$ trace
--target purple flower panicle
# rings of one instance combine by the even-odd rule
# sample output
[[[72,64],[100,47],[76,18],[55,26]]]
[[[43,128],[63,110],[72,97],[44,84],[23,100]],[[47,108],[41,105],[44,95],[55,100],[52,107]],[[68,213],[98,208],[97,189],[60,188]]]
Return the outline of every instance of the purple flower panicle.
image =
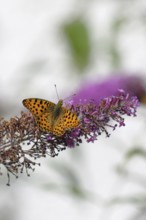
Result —
[[[74,96],[73,100],[73,104],[75,105],[79,103],[82,104],[90,102],[88,101],[92,99],[93,99],[99,102],[104,98],[114,95],[118,95],[118,90],[121,89],[122,89],[131,96],[137,96],[137,97],[140,101],[144,99],[145,96],[146,98],[146,93],[144,81],[141,77],[133,75],[129,75],[129,76],[121,74],[122,75],[112,76],[111,78],[111,76],[106,80],[99,82],[90,82],[84,83],[84,85],[80,87],[80,89],[76,92],[76,96]]]
[[[110,136],[109,131],[106,130],[111,127],[113,131],[118,126],[124,126],[125,124],[123,115],[136,116],[136,111],[139,104],[138,99],[127,94],[121,89],[116,96],[112,96],[105,98],[100,101],[91,100],[84,104],[68,105],[72,112],[76,112],[80,121],[79,125],[77,128],[66,131],[63,136],[55,136],[51,133],[43,132],[39,130],[33,117],[30,113],[26,113],[22,112],[20,117],[11,118],[9,121],[2,119],[0,121],[0,163],[6,168],[8,175],[8,186],[10,183],[10,173],[18,177],[20,172],[21,174],[25,169],[29,176],[29,170],[33,170],[36,164],[35,160],[42,157],[46,157],[48,154],[52,157],[57,156],[59,152],[63,150],[67,147],[72,148],[81,144],[84,138],[87,142],[87,143],[96,141],[99,135],[103,133],[108,137]]]

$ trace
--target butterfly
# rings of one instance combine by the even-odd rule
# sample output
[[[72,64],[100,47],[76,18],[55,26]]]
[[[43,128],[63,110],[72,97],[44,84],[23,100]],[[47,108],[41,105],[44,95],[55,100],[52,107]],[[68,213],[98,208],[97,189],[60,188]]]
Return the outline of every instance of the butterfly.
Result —
[[[62,136],[67,130],[78,127],[79,123],[79,120],[76,114],[77,113],[72,113],[71,111],[64,107],[63,106],[63,100],[59,100],[57,104],[47,100],[36,98],[27,98],[29,99],[24,99],[22,102],[25,107],[31,112],[34,117],[37,124],[40,130],[47,132],[49,132],[57,136]]]

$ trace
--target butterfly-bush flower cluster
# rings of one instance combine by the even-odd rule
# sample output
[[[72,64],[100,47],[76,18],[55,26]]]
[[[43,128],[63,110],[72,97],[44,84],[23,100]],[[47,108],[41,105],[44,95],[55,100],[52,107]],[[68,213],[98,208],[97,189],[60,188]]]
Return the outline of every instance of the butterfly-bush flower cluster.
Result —
[[[76,104],[80,103],[81,104],[88,103],[88,102],[91,98],[98,101],[96,102],[98,102],[102,99],[113,95],[118,95],[118,90],[121,89],[122,89],[131,96],[137,96],[137,98],[141,101],[145,101],[146,93],[145,84],[144,79],[143,79],[137,75],[123,75],[124,73],[119,74],[121,75],[115,75],[111,77],[111,76],[107,79],[100,82],[99,81],[97,82],[90,82],[85,83],[85,81],[82,87],[81,85],[80,88],[76,93],[77,95],[73,97],[73,103]]]
[[[26,113],[22,112],[20,117],[16,117],[12,118],[8,121],[1,119],[0,122],[0,161],[1,167],[5,167],[7,171],[8,179],[8,186],[10,182],[10,173],[17,177],[25,170],[28,176],[29,174],[29,170],[34,170],[36,164],[36,159],[49,155],[52,157],[57,156],[59,152],[67,148],[67,147],[72,148],[81,144],[84,138],[87,142],[94,142],[103,133],[108,137],[110,136],[108,127],[113,130],[118,126],[124,126],[124,115],[132,116],[136,116],[136,110],[139,105],[138,99],[136,97],[132,97],[127,94],[122,90],[115,96],[111,96],[103,99],[99,102],[92,100],[88,101],[88,103],[71,105],[70,106],[69,102],[67,107],[72,111],[77,113],[80,123],[78,127],[74,129],[69,130],[62,136],[55,136],[49,133],[41,132],[37,126],[35,121],[31,113]]]

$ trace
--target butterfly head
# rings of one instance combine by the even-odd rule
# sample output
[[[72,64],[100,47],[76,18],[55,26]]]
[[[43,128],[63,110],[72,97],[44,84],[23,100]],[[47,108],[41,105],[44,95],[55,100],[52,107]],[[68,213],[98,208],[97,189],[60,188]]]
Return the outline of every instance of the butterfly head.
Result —
[[[58,101],[57,106],[59,108],[61,108],[63,104],[63,100],[62,99]]]

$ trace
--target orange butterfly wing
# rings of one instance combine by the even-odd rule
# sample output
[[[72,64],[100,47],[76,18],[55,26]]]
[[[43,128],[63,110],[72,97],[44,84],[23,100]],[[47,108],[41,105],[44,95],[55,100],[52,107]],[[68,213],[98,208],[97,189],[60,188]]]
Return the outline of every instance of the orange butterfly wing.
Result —
[[[35,98],[31,98],[29,99],[25,99],[23,100],[23,104],[33,115],[35,119],[37,124],[41,130],[46,131],[47,131],[51,132],[52,128],[52,123],[53,113],[55,108],[55,104],[49,101],[42,99]]]
[[[35,98],[31,98],[27,99],[24,99],[23,101],[23,105],[36,117],[38,117],[46,112],[53,112],[56,105],[55,103],[54,105],[54,103],[47,100]]]
[[[64,134],[66,130],[77,127],[79,125],[79,121],[76,114],[65,108],[61,106],[59,101],[57,105],[49,101],[41,99],[35,98],[29,98],[31,99],[27,99],[23,100],[23,104],[33,115],[36,121],[36,122],[40,129],[41,130],[50,132],[58,136],[60,136]],[[56,109],[59,113],[56,117],[55,115]]]
[[[76,114],[71,112],[71,111],[63,107],[62,106],[60,114],[56,121],[54,121],[53,130],[54,135],[56,132],[56,135],[60,136],[64,134],[66,130],[68,130],[72,128],[76,128],[79,124],[79,121]]]

